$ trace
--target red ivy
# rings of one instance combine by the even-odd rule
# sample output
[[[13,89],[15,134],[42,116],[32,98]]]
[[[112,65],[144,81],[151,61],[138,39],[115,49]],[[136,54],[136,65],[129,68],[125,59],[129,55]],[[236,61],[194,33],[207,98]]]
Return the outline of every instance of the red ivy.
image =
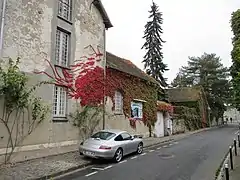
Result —
[[[158,101],[157,103],[157,107],[158,111],[167,112],[171,114],[173,114],[173,106],[170,104],[162,101]]]
[[[93,51],[88,56],[84,56],[80,58],[80,60],[75,61],[76,64],[70,66],[70,69],[54,66],[47,60],[52,70],[52,74],[44,72],[35,72],[38,74],[42,73],[47,75],[51,79],[55,82],[52,82],[57,85],[64,86],[68,88],[68,92],[70,97],[76,99],[80,99],[81,105],[83,106],[87,105],[98,106],[102,103],[104,96],[104,70],[102,67],[96,66],[96,62],[100,62],[103,55],[98,49],[96,50],[91,46],[87,46]],[[131,119],[129,115],[131,111],[131,102],[135,99],[141,99],[146,101],[143,106],[143,122],[149,125],[156,121],[156,114],[157,108],[156,104],[157,94],[156,88],[148,83],[145,82],[138,78],[116,70],[110,69],[106,69],[106,76],[105,95],[109,97],[114,101],[114,94],[116,90],[120,90],[124,97],[124,113],[130,120],[130,125],[134,128],[136,128],[136,120]],[[63,73],[63,77],[59,75]]]

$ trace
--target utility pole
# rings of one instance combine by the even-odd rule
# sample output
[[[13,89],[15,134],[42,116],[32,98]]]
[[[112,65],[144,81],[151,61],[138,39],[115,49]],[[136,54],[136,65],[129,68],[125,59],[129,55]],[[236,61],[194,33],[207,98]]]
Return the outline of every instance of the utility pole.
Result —
[[[106,82],[106,28],[104,28],[103,37],[104,35],[104,56],[103,61],[104,59],[103,67],[104,71],[103,74],[104,72],[103,77],[103,122],[102,126],[103,125],[102,129],[105,129],[105,107],[106,101],[105,94],[105,90],[106,86],[105,88],[106,84],[105,86]]]

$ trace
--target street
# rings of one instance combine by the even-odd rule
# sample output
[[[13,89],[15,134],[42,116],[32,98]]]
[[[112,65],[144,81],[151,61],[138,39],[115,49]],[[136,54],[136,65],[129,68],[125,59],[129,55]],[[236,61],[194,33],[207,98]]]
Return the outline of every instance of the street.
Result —
[[[71,179],[74,180],[99,180],[103,179],[116,180],[157,180],[210,180],[214,179],[216,171],[234,138],[236,136],[237,126],[229,125],[221,128],[214,128],[208,131],[204,131],[190,136],[181,140],[162,145],[149,149],[145,149],[144,153],[140,155],[134,155],[127,157],[120,163],[116,164],[104,162],[102,163],[98,163],[92,166],[72,173],[56,179],[63,180]]]

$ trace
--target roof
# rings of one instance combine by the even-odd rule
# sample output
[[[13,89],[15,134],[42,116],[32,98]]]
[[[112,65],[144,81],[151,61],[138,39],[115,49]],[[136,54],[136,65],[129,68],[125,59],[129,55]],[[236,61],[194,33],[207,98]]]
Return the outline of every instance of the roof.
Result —
[[[172,102],[191,102],[198,101],[200,98],[202,91],[203,90],[199,87],[183,87],[181,88],[176,88],[168,89],[166,90],[168,95],[169,101]]]
[[[107,67],[109,67],[116,70],[126,73],[144,80],[149,81],[158,85],[160,84],[155,80],[155,79],[148,75],[143,71],[140,69],[129,60],[124,59],[112,54],[108,52],[106,54],[106,59]]]
[[[101,1],[102,0],[93,0],[93,3],[100,13],[103,19],[105,25],[105,29],[106,27],[107,29],[113,27],[113,26],[105,9]]]

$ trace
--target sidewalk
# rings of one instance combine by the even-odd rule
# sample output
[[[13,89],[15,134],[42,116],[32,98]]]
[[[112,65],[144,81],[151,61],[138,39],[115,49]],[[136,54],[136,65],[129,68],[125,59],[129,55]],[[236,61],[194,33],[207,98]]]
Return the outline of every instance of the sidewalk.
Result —
[[[238,156],[234,156],[234,168],[231,172],[230,170],[230,180],[240,180],[240,151],[238,147]]]
[[[1,167],[0,172],[0,179],[8,180],[19,179],[19,180],[24,179],[24,180],[31,179],[46,179],[46,177],[55,176],[60,175],[73,170],[86,166],[90,165],[92,163],[90,160],[82,158],[79,154],[77,150],[79,145],[71,145],[73,146],[68,146],[60,149],[64,149],[61,154],[54,155],[25,161],[19,162]],[[174,140],[178,140],[186,137],[193,134],[211,129],[206,127],[206,129],[202,129],[195,131],[185,133],[161,138],[147,138],[143,139],[144,143],[144,147],[148,147],[167,142]],[[50,148],[52,149],[47,149],[36,151],[21,152],[18,156],[19,160],[24,160],[24,156],[33,157],[37,154],[41,156],[41,154],[45,154],[50,151],[58,151],[57,148]]]

